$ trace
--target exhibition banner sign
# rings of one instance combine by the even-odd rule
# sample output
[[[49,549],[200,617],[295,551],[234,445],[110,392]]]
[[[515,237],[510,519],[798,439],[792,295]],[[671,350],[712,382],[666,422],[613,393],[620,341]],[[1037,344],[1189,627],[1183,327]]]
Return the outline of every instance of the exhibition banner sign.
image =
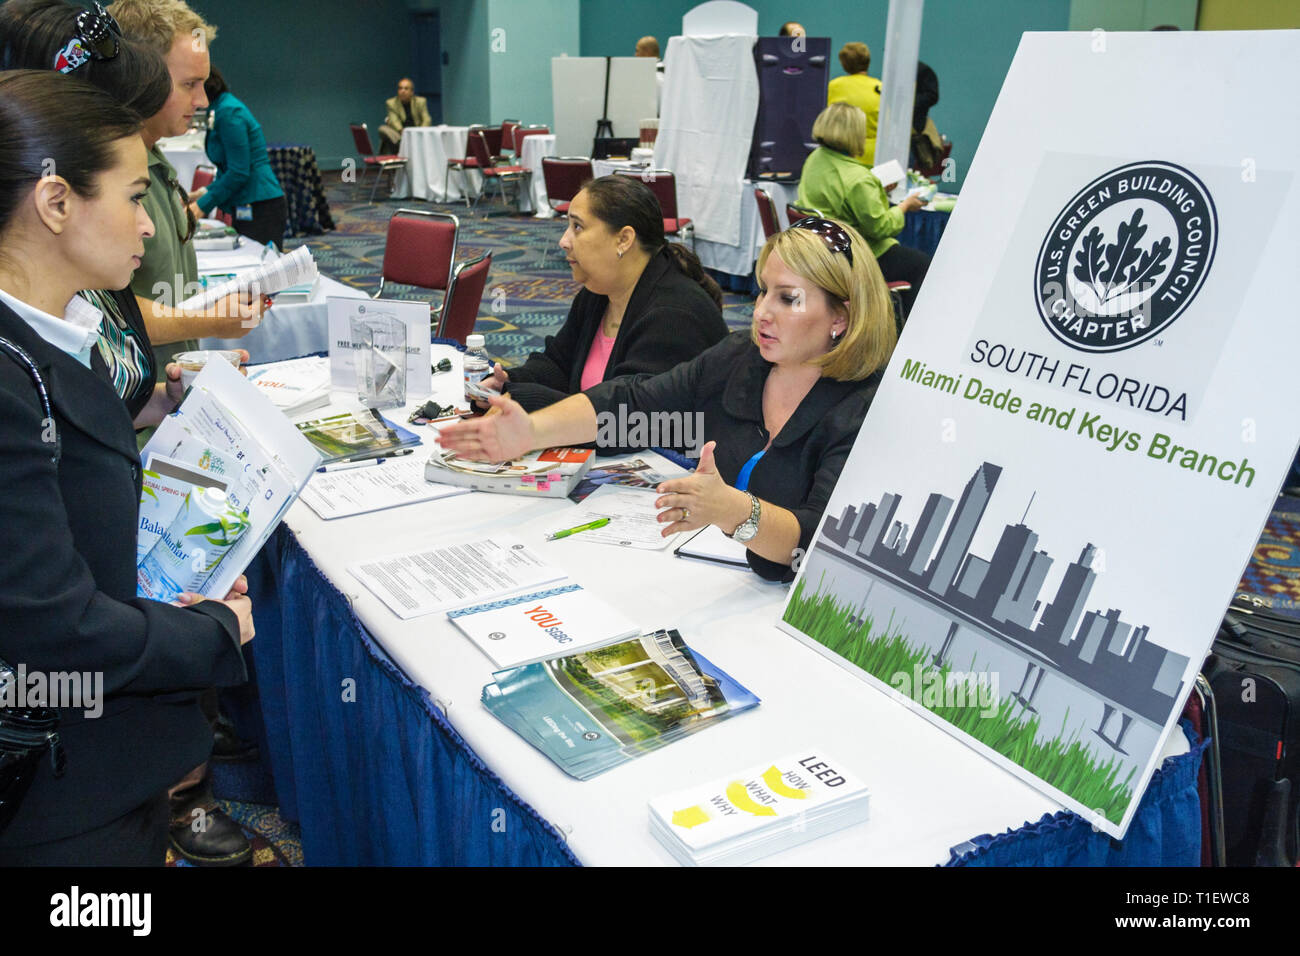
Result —
[[[1300,32],[1110,34],[1096,32],[1024,35],[937,255],[783,612],[782,626],[1109,833],[1122,838],[1186,700],[1293,457],[1300,432],[1300,313],[1296,289],[1300,251],[1300,106]]]

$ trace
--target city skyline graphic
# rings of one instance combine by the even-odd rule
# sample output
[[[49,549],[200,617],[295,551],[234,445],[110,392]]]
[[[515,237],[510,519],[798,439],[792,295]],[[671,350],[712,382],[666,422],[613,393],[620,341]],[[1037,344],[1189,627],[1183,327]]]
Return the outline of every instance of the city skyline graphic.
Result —
[[[931,662],[936,666],[952,663],[952,650],[959,631],[1000,645],[1024,665],[1023,673],[1003,674],[1002,687],[1031,714],[1038,711],[1045,676],[1053,671],[1071,685],[1065,695],[1073,699],[1083,693],[1097,703],[1091,730],[1116,755],[1129,756],[1125,744],[1135,720],[1158,732],[1180,696],[1188,658],[1152,641],[1149,626],[1124,620],[1122,608],[1088,607],[1103,573],[1094,567],[1098,546],[1089,540],[1064,571],[1053,595],[1043,595],[1044,583],[1056,559],[1039,545],[1039,534],[1026,524],[1028,508],[1019,522],[1005,525],[990,556],[975,554],[971,548],[1004,469],[986,460],[973,472],[958,498],[931,491],[912,525],[899,516],[907,514],[901,494],[885,493],[876,501],[846,506],[838,517],[827,515],[810,560],[821,552],[849,569],[851,579],[836,589],[865,608],[876,583],[883,582],[915,604],[925,605],[948,624]]]

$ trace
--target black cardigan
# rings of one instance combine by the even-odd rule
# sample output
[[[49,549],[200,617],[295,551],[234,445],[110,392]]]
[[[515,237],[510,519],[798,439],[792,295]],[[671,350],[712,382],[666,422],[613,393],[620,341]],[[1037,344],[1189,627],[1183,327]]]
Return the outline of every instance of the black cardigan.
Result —
[[[703,442],[716,440],[715,461],[722,478],[733,487],[743,465],[769,443],[762,412],[763,389],[770,366],[761,356],[748,331],[738,331],[696,358],[659,375],[640,375],[604,382],[584,392],[598,413],[615,414],[621,404],[629,411],[702,412]],[[760,499],[792,511],[801,526],[799,545],[806,553],[880,381],[878,370],[863,381],[843,382],[823,377],[813,386],[752,471],[747,489]],[[751,568],[767,580],[793,580],[792,567],[746,552]]]
[[[727,328],[715,303],[697,282],[679,272],[664,249],[650,258],[632,293],[605,370],[604,381],[623,375],[661,372],[694,357],[727,336]],[[607,297],[582,289],[575,298],[566,321],[557,334],[546,338],[544,351],[533,353],[523,365],[508,370],[507,393],[530,412],[581,391],[581,373],[609,301]]]
[[[152,799],[208,757],[213,736],[195,696],[201,688],[242,683],[246,678],[234,613],[213,601],[185,609],[136,597],[135,549],[142,472],[129,412],[106,379],[48,343],[11,310],[0,303],[0,334],[28,352],[47,384],[63,455],[57,466],[51,462],[49,434],[33,381],[7,353],[0,353],[0,658],[33,672],[102,672],[103,714],[92,719],[81,709],[61,709],[60,731],[67,756],[66,776],[55,779],[45,759],[14,820],[0,834],[0,846],[15,847],[61,839],[101,826]]]

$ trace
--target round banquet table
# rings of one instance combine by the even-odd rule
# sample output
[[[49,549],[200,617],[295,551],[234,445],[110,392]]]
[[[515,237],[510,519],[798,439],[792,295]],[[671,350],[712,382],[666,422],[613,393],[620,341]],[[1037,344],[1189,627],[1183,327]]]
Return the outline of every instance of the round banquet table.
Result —
[[[394,184],[394,196],[411,197],[438,202],[450,202],[465,198],[465,179],[470,179],[468,186],[472,195],[479,189],[479,177],[477,173],[452,171],[449,177],[446,164],[449,158],[460,158],[467,155],[468,126],[439,125],[428,127],[408,127],[402,131],[399,155],[408,160],[407,168],[397,172]],[[445,180],[447,184],[445,194],[443,186]]]

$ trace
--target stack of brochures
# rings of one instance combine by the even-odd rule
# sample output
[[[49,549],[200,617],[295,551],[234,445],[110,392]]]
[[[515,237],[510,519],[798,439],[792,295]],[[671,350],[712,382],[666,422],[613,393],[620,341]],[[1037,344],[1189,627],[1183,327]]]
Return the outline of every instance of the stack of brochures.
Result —
[[[758,705],[760,699],[683,642],[677,630],[659,630],[632,640],[496,672],[494,681],[483,688],[482,701],[489,711],[574,778],[587,779]]]
[[[356,411],[347,411],[324,417],[296,423],[296,427],[318,450],[326,464],[341,461],[353,461],[397,454],[421,444],[421,439],[418,435],[390,421],[372,408]]]
[[[637,636],[640,631],[625,614],[576,583],[566,582],[548,589],[477,604],[448,612],[448,618],[486,654],[498,668],[513,667],[546,659],[561,651],[572,653]]]
[[[594,450],[577,448],[551,448],[531,452],[512,461],[489,463],[463,458],[448,450],[439,448],[434,450],[429,457],[426,473],[427,480],[486,492],[518,494],[543,497],[566,497],[587,473],[595,456]]]
[[[809,749],[757,765],[707,784],[671,793],[650,801],[650,830],[680,863],[687,865],[743,865],[868,819],[870,791],[839,762],[818,749]]]
[[[329,403],[331,387],[329,359],[321,355],[301,358],[251,367],[247,369],[249,381],[259,388],[282,412],[291,417]]]
[[[223,225],[218,227],[204,226],[197,229],[191,241],[196,252],[230,250],[236,248],[239,243],[239,236],[234,228]]]

